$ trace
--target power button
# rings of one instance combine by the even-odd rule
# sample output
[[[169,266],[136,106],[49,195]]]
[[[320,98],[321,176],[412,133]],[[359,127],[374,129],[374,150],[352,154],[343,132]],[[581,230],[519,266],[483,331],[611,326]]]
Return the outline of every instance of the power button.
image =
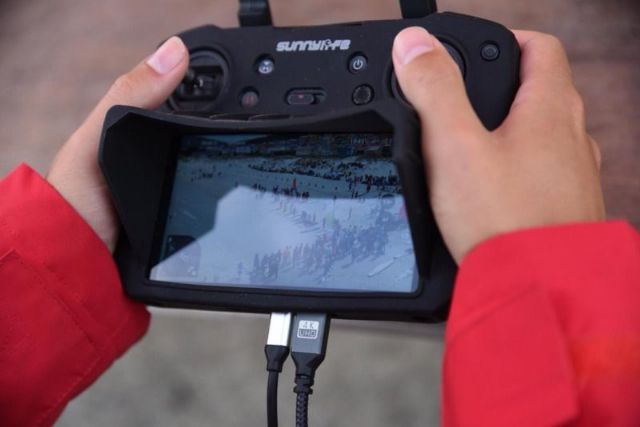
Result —
[[[351,57],[348,64],[348,68],[351,73],[356,74],[363,71],[367,68],[368,62],[367,57],[360,53],[357,53]]]

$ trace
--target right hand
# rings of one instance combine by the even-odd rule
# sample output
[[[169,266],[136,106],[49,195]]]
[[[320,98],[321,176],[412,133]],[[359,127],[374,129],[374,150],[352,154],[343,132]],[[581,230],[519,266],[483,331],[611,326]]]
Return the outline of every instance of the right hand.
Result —
[[[431,205],[447,246],[458,264],[477,244],[494,236],[516,230],[564,223],[597,221],[605,219],[605,210],[599,175],[600,153],[596,144],[586,131],[584,105],[574,85],[567,57],[560,42],[552,36],[534,32],[514,31],[522,50],[521,67],[521,84],[508,116],[502,125],[493,132],[487,131],[475,113],[467,96],[460,71],[441,43],[422,28],[414,27],[403,30],[395,39],[393,53],[394,66],[402,89],[420,117],[422,132],[422,148],[426,163]]]

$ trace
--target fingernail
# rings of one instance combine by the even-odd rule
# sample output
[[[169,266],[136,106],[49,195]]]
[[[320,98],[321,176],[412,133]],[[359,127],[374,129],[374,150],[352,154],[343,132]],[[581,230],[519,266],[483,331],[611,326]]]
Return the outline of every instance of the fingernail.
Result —
[[[173,70],[184,58],[186,54],[186,49],[182,41],[178,37],[173,36],[162,44],[147,60],[146,62],[153,70],[162,75],[166,74]]]
[[[411,27],[403,30],[395,37],[393,48],[393,54],[398,62],[403,66],[408,64],[420,55],[430,52],[435,48],[435,41],[433,36],[425,29],[421,27]]]

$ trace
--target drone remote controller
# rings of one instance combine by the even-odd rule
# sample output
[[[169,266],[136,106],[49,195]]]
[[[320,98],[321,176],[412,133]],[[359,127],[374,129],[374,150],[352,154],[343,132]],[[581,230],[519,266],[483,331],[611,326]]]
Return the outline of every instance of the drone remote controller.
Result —
[[[271,27],[262,14],[244,16],[253,26],[229,29],[205,26],[178,34],[190,51],[190,66],[185,78],[160,111],[150,112],[118,105],[107,114],[99,160],[124,229],[115,256],[127,294],[149,304],[174,307],[259,312],[321,312],[344,318],[411,320],[432,322],[446,320],[456,268],[438,232],[428,201],[418,119],[399,89],[391,61],[392,42],[399,31],[410,26],[423,26],[443,43],[462,72],[469,99],[486,129],[496,129],[506,117],[518,88],[520,51],[514,35],[503,26],[482,19],[451,13],[436,13],[420,18],[302,27]]]

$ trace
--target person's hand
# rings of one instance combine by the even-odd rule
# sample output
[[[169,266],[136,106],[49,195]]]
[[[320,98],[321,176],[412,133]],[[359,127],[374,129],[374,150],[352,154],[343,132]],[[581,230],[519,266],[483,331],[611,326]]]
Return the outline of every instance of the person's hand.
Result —
[[[584,106],[574,86],[567,57],[559,41],[551,36],[534,32],[518,31],[514,32],[521,47],[521,85],[507,118],[499,128],[492,132],[485,130],[470,104],[459,69],[440,42],[421,28],[413,27],[400,32],[394,41],[393,62],[401,88],[419,115],[422,129],[422,146],[431,201],[436,221],[455,260],[459,263],[469,251],[482,241],[500,234],[521,229],[564,223],[598,221],[606,217],[599,177],[600,153],[596,144],[586,132]]]
[[[175,36],[168,40],[152,55],[129,72],[119,77],[81,126],[74,133],[57,154],[50,169],[47,179],[75,209],[105,243],[112,252],[116,243],[119,226],[111,204],[109,192],[97,162],[97,153],[102,127],[106,112],[114,105],[119,104],[151,109],[159,107],[181,81],[188,67],[188,52],[182,41]]]

